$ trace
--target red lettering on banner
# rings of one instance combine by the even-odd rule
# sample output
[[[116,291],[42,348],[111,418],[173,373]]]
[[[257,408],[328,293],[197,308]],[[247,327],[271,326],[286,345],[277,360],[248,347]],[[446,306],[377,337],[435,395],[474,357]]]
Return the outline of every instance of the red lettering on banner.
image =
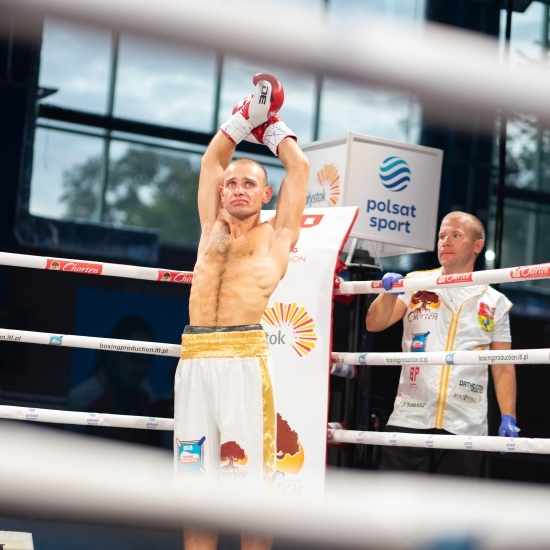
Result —
[[[372,281],[371,284],[371,288],[375,289],[382,288],[383,288],[382,281],[378,280],[376,281]]]
[[[458,282],[473,282],[473,273],[465,273],[463,274],[457,274],[443,275],[438,277],[436,281],[438,285],[441,284],[446,284]]]
[[[102,264],[90,263],[75,261],[69,261],[53,259],[47,259],[46,269],[53,270],[73,272],[96,275],[102,275]]]
[[[324,216],[323,214],[304,214],[301,219],[300,226],[302,228],[307,228],[315,226],[319,224]]]
[[[550,265],[544,264],[546,265],[537,265],[531,266],[519,267],[510,272],[510,276],[513,278],[520,278],[524,279],[529,278],[533,278],[546,277],[550,276]]]
[[[157,280],[160,281],[172,282],[186,284],[192,284],[193,274],[192,272],[173,271],[159,270],[157,276]]]

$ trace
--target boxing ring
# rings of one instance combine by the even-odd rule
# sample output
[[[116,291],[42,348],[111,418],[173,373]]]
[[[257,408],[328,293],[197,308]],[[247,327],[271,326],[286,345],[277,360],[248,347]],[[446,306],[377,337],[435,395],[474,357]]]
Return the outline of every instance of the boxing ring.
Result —
[[[64,519],[104,522],[110,524],[179,529],[183,521],[226,529],[244,528],[276,533],[321,547],[326,543],[348,548],[365,548],[366,544],[382,548],[544,548],[550,538],[550,489],[506,483],[414,477],[388,473],[327,471],[324,499],[255,499],[243,496],[235,507],[235,496],[221,493],[214,501],[199,494],[189,500],[172,488],[172,456],[154,449],[141,449],[69,434],[39,430],[39,422],[171,431],[174,419],[0,406],[0,418],[15,421],[0,423],[0,497],[6,511],[33,508]],[[550,81],[542,71],[521,72],[495,64],[495,44],[486,39],[429,25],[422,40],[408,28],[390,29],[380,21],[367,33],[358,28],[343,37],[299,9],[292,15],[272,10],[269,23],[278,28],[277,47],[265,39],[264,18],[247,2],[219,3],[215,9],[205,3],[158,0],[153,8],[146,0],[96,0],[90,3],[71,0],[0,0],[4,14],[52,16],[110,26],[143,35],[163,38],[179,44],[212,47],[236,55],[242,55],[361,84],[375,84],[416,93],[427,106],[427,114],[445,125],[449,118],[449,103],[461,115],[454,122],[473,122],[490,131],[487,112],[520,110],[546,117],[550,116]],[[522,438],[434,436],[327,429],[328,442],[550,454],[550,440]],[[68,259],[0,253],[0,265],[186,284],[192,283],[192,273],[187,272]],[[0,329],[0,341],[94,349],[108,345],[112,351],[179,357],[179,345]],[[550,263],[465,274],[457,277],[419,278],[399,282],[399,290],[486,284],[550,278]],[[550,349],[497,352],[482,352],[414,353],[414,361],[425,364],[550,363]],[[332,365],[399,365],[412,360],[409,354],[357,354],[338,351],[327,360],[327,370]],[[385,293],[379,281],[350,282],[335,279],[334,295]],[[39,453],[40,467],[29,467],[29,461]],[[245,27],[247,35],[234,30]],[[250,42],[258,46],[250,52]]]
[[[193,510],[181,507],[170,486],[172,458],[148,449],[139,452],[141,460],[153,466],[152,476],[138,491],[158,509],[152,517],[141,507],[131,508],[132,519],[114,512],[117,499],[107,505],[96,489],[74,479],[72,460],[82,468],[82,453],[89,445],[95,471],[101,454],[113,452],[107,443],[76,440],[67,434],[48,434],[13,430],[9,424],[0,428],[1,440],[9,442],[10,453],[2,453],[1,462],[11,475],[21,468],[22,455],[28,452],[29,439],[45,448],[62,446],[65,459],[61,470],[58,463],[47,465],[48,471],[71,485],[48,507],[75,519],[83,519],[70,504],[85,495],[96,517],[104,517],[108,510],[110,521],[129,523],[139,521],[154,528],[171,528],[183,517],[188,521],[204,524],[206,517],[216,516],[216,527],[255,526],[261,530],[267,527],[294,539],[325,544],[336,538],[342,543],[342,535],[319,530],[317,520],[327,515],[327,509],[312,499],[306,499],[307,511],[297,509],[291,499],[243,501],[241,511],[246,510],[246,521],[238,514],[227,513],[228,502],[234,496],[222,495],[214,507],[210,501],[193,500]],[[359,547],[363,536],[356,527],[367,517],[373,521],[373,527],[369,529],[368,540],[388,548],[408,548],[426,540],[426,534],[420,528],[422,521],[412,512],[414,527],[405,540],[397,535],[389,536],[388,520],[377,517],[386,500],[393,507],[398,494],[406,500],[406,491],[425,492],[426,485],[447,494],[451,486],[454,497],[467,501],[468,481],[423,480],[421,491],[417,479],[383,473],[379,478],[372,472],[340,472],[328,471],[324,496],[330,509],[339,498],[346,502],[346,548]],[[384,445],[515,453],[550,454],[550,439],[410,434],[345,430],[328,427],[326,442],[336,444]],[[378,366],[406,364],[412,362],[428,365],[493,364],[550,364],[550,348],[503,351],[476,351],[401,353],[362,353],[332,352],[328,363],[334,365]],[[193,273],[78,260],[0,253],[0,265],[70,272],[76,274],[135,278],[152,281],[190,284]],[[0,405],[0,418],[29,423],[53,423],[169,431],[173,429],[173,419],[57,410]],[[18,343],[148,354],[179,358],[180,345],[175,344],[0,329],[0,341]],[[550,278],[550,263],[469,273],[458,276],[429,276],[402,280],[394,285],[399,291],[484,283],[517,282],[530,278]],[[498,536],[486,533],[492,524],[490,520],[472,531],[475,521],[472,513],[466,520],[470,537],[482,548],[516,548],[517,535],[504,534],[499,525]],[[111,483],[114,478],[122,485],[137,471],[117,473],[117,468],[126,469],[127,453],[137,453],[119,446],[114,449],[114,459],[105,464],[102,475]],[[380,281],[361,281],[347,282],[335,276],[334,294],[385,293]],[[438,535],[430,524],[430,539],[442,541],[464,541],[464,534],[459,528],[455,535],[448,521]],[[538,546],[541,526],[534,515],[525,519],[534,549]],[[3,482],[2,487],[10,492],[10,498],[27,502],[27,497],[21,496],[21,486]],[[548,489],[529,488],[524,497],[531,499],[542,499],[550,496]],[[494,506],[493,497],[501,490],[506,492],[506,485],[495,483],[484,506]],[[366,500],[360,491],[367,491],[370,501],[376,500],[380,505],[365,512]],[[46,485],[41,477],[31,483],[42,491]],[[33,506],[39,506],[41,497],[32,490]],[[277,520],[264,521],[268,510],[271,515],[276,510]],[[530,547],[522,527],[522,544]],[[293,514],[299,514],[300,524],[296,527]],[[354,510],[363,510],[360,517],[354,517]]]

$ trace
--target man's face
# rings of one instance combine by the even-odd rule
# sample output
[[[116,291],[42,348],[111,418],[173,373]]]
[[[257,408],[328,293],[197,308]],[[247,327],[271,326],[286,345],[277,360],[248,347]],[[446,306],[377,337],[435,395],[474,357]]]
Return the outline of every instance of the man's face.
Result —
[[[467,218],[461,217],[454,217],[449,219],[444,219],[441,225],[438,237],[437,249],[438,251],[438,258],[445,274],[452,274],[465,273],[473,271],[473,266],[477,256],[482,249],[484,244],[484,240],[474,240],[468,227],[468,222]]]
[[[273,189],[265,185],[265,178],[262,169],[253,163],[239,163],[230,165],[226,170],[224,174],[224,182],[220,189],[220,193],[222,205],[228,213],[238,219],[244,219],[259,212],[264,204],[269,202],[273,193]]]

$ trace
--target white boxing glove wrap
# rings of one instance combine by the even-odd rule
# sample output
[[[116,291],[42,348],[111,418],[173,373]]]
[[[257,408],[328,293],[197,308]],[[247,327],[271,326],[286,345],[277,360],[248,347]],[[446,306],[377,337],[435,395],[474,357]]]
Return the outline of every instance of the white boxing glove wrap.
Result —
[[[273,124],[269,125],[265,130],[263,141],[266,146],[272,151],[274,155],[278,156],[277,150],[279,145],[285,138],[289,137],[297,140],[297,137],[292,130],[291,131],[281,119]]]
[[[248,136],[253,128],[252,123],[242,115],[241,111],[237,111],[231,118],[221,125],[220,130],[236,144],[240,143],[244,139]]]

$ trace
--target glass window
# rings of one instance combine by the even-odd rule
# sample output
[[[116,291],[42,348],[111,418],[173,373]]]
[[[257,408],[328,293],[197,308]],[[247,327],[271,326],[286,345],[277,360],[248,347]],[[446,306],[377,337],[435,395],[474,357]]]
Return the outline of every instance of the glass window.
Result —
[[[320,138],[327,138],[350,132],[360,133],[403,142],[418,143],[420,131],[420,106],[410,94],[356,86],[333,79],[326,79],[323,83],[320,122]],[[367,33],[369,26],[379,21],[386,23],[398,21],[400,25],[420,26],[424,15],[424,0],[330,0],[327,15],[329,25],[343,33],[362,25]]]
[[[351,132],[359,133],[402,142],[417,143],[419,139],[420,123],[420,107],[403,94],[387,92],[379,92],[361,87],[348,85],[338,81],[328,79],[324,82],[321,109],[320,139],[328,138]]]
[[[282,118],[297,135],[301,144],[349,132],[362,133],[399,141],[418,142],[420,108],[408,94],[369,89],[331,79],[321,80],[312,72],[290,70],[280,66],[243,59],[210,50],[176,46],[163,42],[48,18],[44,28],[39,81],[41,87],[57,90],[39,102],[78,111],[71,113],[42,111],[36,132],[30,198],[30,213],[42,217],[111,224],[115,227],[138,227],[158,229],[161,242],[194,246],[198,241],[196,190],[201,155],[210,136],[229,115],[236,103],[252,89],[251,76],[258,72],[271,72],[280,78],[285,88],[285,103],[280,112]],[[277,9],[305,8],[312,18],[326,18],[328,24],[344,30],[351,24],[367,23],[372,12],[390,22],[398,18],[416,25],[422,20],[424,0],[299,0],[283,0]],[[258,147],[255,154],[245,154],[237,149],[236,156],[249,156],[265,165],[275,195],[268,207],[273,209],[284,172],[279,160],[264,147]],[[197,143],[184,143],[173,139],[175,129],[203,134]],[[101,127],[76,125],[80,113],[107,116],[89,122]],[[130,132],[124,121],[131,121],[134,134]]]
[[[200,234],[200,226],[197,209],[197,196],[200,154],[169,151],[160,148],[114,141],[110,148],[110,159],[105,198],[103,221],[128,226],[159,229],[161,241],[177,245],[197,246]],[[74,182],[77,189],[79,182]]]
[[[97,205],[100,186],[100,172],[97,168],[103,153],[104,140],[98,137],[45,128],[36,128],[33,163],[33,181],[41,183],[32,185],[29,210],[32,215],[56,219],[75,219],[91,221]],[[78,189],[74,188],[73,182],[78,182]]]
[[[111,32],[103,29],[70,23],[48,18],[44,25],[39,80],[40,87],[56,89],[56,93],[45,98],[42,102],[80,110],[102,114],[106,112],[109,82],[111,39]]]
[[[547,230],[550,223],[550,204],[544,205],[522,201],[508,200],[505,209],[504,215],[505,225],[505,237],[502,244],[502,265],[510,267],[548,263],[548,250],[550,250],[550,235]],[[525,289],[550,292],[550,280],[545,278],[540,280],[523,280],[519,283],[510,283],[502,286]]]
[[[503,217],[502,253],[499,264],[508,267],[548,262],[549,239],[547,234],[550,206],[550,128],[548,123],[529,113],[513,113],[507,122],[505,190],[505,205]],[[512,16],[511,35],[506,62],[512,66],[526,71],[540,70],[541,61],[547,63],[549,39],[547,26],[543,23],[549,19],[550,7],[540,2],[532,2],[524,12],[514,12]],[[550,287],[549,281],[524,281],[520,288],[549,291]],[[501,52],[505,53],[506,10],[501,10]],[[488,267],[493,267],[491,247],[494,241],[494,223],[489,228]],[[498,164],[498,149],[495,143],[494,164]],[[496,197],[492,197],[492,209],[496,214]]]
[[[132,36],[122,35],[120,42],[116,82],[114,116],[143,121],[148,123],[176,127],[181,127],[196,131],[208,132],[212,131],[215,94],[216,57],[214,52],[208,52],[177,47]]]

